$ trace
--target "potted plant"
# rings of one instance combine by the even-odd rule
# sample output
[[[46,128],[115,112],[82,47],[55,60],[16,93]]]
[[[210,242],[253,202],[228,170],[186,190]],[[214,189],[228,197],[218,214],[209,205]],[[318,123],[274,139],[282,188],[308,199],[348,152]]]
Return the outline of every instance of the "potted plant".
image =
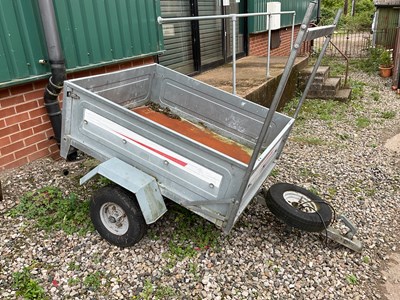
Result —
[[[392,73],[393,64],[392,63],[391,54],[389,51],[385,50],[383,50],[380,55],[380,61],[379,59],[380,65],[379,63],[380,76],[383,77],[390,77]]]

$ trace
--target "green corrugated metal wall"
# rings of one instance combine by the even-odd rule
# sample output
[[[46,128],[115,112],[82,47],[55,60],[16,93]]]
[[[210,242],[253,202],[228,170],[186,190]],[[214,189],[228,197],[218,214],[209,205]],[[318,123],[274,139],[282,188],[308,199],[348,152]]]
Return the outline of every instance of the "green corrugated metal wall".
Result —
[[[156,54],[163,49],[162,35],[156,19],[160,14],[160,4],[158,0],[54,0],[55,7],[62,44],[68,70],[92,67],[111,62],[130,58]],[[0,82],[10,82],[25,78],[34,78],[49,72],[49,66],[37,63],[41,59],[47,59],[47,52],[43,35],[38,7],[36,0],[0,0]]]
[[[269,0],[252,0],[248,2],[248,9],[249,13],[260,12],[266,12],[268,2],[281,2],[281,11],[296,11],[296,15],[295,24],[301,24],[308,6],[311,1],[309,0],[283,0],[279,1]],[[261,17],[255,17],[249,18],[249,33],[254,33],[259,32],[266,31],[266,26],[267,18],[263,16]],[[292,15],[281,15],[281,27],[286,27],[292,25]],[[314,16],[316,17],[317,13],[315,9]]]

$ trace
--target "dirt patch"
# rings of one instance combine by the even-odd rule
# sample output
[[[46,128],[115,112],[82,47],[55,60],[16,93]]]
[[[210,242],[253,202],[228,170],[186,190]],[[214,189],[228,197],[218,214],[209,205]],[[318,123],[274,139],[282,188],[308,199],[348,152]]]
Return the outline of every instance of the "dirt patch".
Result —
[[[385,147],[390,150],[394,151],[398,153],[400,153],[400,133],[388,139],[385,144]]]
[[[389,261],[386,267],[382,272],[383,277],[386,278],[386,282],[381,286],[382,292],[385,296],[387,300],[400,300],[400,292],[399,294],[400,286],[400,252],[396,252],[391,254]]]

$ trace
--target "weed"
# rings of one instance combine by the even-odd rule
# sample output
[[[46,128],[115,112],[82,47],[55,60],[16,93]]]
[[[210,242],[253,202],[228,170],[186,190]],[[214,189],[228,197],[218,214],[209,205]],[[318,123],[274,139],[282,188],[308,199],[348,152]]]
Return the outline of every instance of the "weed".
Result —
[[[68,283],[69,286],[73,286],[78,285],[78,284],[80,281],[79,279],[75,278],[69,278],[67,283]]]
[[[188,264],[189,272],[190,273],[194,276],[194,278],[197,280],[201,279],[200,278],[199,274],[198,265],[197,263],[191,263],[191,262]]]
[[[340,102],[332,100],[315,100],[311,101],[306,101],[303,105],[301,112],[301,116],[307,119],[319,119],[325,121],[337,121],[342,120],[344,116],[344,112],[346,108],[346,105]]]
[[[76,271],[80,270],[80,265],[78,264],[73,263],[75,262],[70,262],[68,265],[68,270],[71,271]]]
[[[279,170],[278,169],[274,169],[270,172],[270,176],[274,177],[275,179],[279,174]]]
[[[93,290],[95,290],[99,288],[101,284],[101,278],[103,274],[101,272],[97,271],[93,273],[86,276],[83,282],[85,286]]]
[[[386,119],[391,119],[395,118],[396,114],[396,112],[394,111],[386,111],[381,113],[381,118]]]
[[[14,272],[12,278],[13,276],[13,283],[12,287],[16,290],[16,295],[22,297],[26,299],[49,299],[45,295],[44,289],[42,288],[36,280],[32,278],[31,270],[32,266],[28,267],[24,267],[21,272]]]
[[[369,256],[367,255],[363,257],[362,260],[364,263],[369,264],[371,260]]]
[[[350,80],[350,86],[352,89],[351,99],[353,100],[361,98],[363,95],[363,89],[365,85],[365,83],[360,81]]]
[[[137,296],[133,297],[133,299],[142,299],[146,300],[153,299],[169,299],[173,298],[177,296],[177,294],[171,287],[165,286],[154,286],[151,281],[147,279],[144,284],[142,292]]]
[[[309,190],[309,191],[314,194],[318,196],[321,194],[319,192],[316,188],[312,187],[311,187],[307,189]]]
[[[380,94],[378,92],[375,92],[371,93],[371,94],[374,101],[379,101],[380,97]]]
[[[200,251],[210,248],[218,249],[218,241],[221,233],[215,226],[184,208],[176,205],[169,209],[174,216],[176,226],[172,238],[169,243],[169,254],[174,256],[178,259],[182,259],[186,257],[193,257]]]
[[[140,296],[140,299],[151,299],[152,293],[153,295],[154,288],[150,280],[146,280],[144,284],[143,290],[142,291],[139,296]]]
[[[358,117],[356,120],[356,126],[359,128],[365,128],[369,126],[371,122],[370,119],[369,119],[365,117]]]
[[[337,189],[332,187],[331,187],[329,188],[328,189],[328,194],[331,198],[335,198],[334,197],[337,193]]]
[[[337,135],[339,139],[344,141],[349,139],[350,137],[350,135],[346,133],[338,133]]]
[[[291,139],[299,143],[311,145],[324,145],[325,143],[326,142],[317,137],[310,137],[300,136],[296,136]]]
[[[354,285],[358,284],[358,279],[354,274],[350,274],[346,276],[346,280],[349,284]]]
[[[170,299],[177,295],[176,293],[171,287],[167,286],[158,286],[155,291],[155,299]]]
[[[315,173],[311,170],[307,168],[300,168],[299,171],[300,176],[304,177],[313,178],[319,177],[319,174]]]
[[[67,233],[70,234],[77,232],[81,234],[85,234],[89,231],[93,231],[93,227],[88,216],[89,206],[89,202],[85,201],[79,201],[74,193],[64,197],[60,189],[53,187],[47,187],[25,194],[21,199],[19,204],[7,213],[12,217],[23,216],[29,219],[34,219],[36,227],[47,231],[54,230],[62,230]]]

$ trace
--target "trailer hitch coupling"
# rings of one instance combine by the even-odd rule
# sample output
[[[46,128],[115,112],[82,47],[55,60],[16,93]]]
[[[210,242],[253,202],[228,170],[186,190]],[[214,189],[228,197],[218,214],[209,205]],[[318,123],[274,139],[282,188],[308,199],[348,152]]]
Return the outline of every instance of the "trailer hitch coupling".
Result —
[[[357,229],[353,223],[343,215],[338,215],[337,220],[341,222],[345,226],[349,229],[344,235],[338,230],[330,226],[325,230],[322,233],[332,240],[352,250],[357,252],[361,252],[362,248],[362,244],[359,240],[354,238],[357,231]]]

